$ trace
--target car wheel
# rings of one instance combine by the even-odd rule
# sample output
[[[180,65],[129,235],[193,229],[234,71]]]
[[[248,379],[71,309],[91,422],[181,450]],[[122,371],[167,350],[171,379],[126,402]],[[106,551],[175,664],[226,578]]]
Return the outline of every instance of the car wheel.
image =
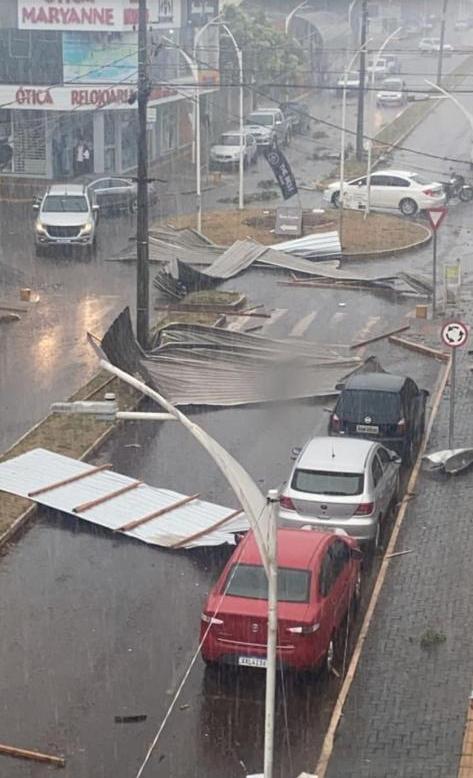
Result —
[[[340,206],[340,194],[342,194],[338,191],[333,193],[331,200],[332,204],[335,208],[339,208]]]
[[[404,216],[408,217],[413,216],[417,213],[418,209],[417,203],[413,199],[409,198],[404,198],[399,205],[399,209]]]

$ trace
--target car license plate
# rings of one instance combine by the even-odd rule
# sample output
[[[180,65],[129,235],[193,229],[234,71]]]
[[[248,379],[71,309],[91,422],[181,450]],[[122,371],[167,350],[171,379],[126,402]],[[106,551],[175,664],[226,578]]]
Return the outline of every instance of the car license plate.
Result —
[[[267,668],[267,661],[266,657],[252,657],[240,656],[238,660],[239,666],[247,666],[252,667]]]
[[[371,425],[357,424],[356,427],[356,431],[360,433],[374,434],[378,434],[379,432],[379,426],[375,425]]]

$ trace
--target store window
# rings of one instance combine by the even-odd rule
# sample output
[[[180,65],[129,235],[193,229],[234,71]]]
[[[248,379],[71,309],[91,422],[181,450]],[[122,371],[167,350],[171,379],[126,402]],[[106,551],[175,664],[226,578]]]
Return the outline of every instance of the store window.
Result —
[[[20,174],[35,176],[47,176],[46,136],[46,119],[44,111],[13,111],[13,172]]]
[[[106,173],[116,173],[116,149],[115,116],[113,112],[104,112],[104,165]]]
[[[136,112],[127,112],[122,115],[121,138],[122,168],[123,171],[136,166],[137,160],[137,147],[138,125]]]
[[[9,144],[12,148],[12,134],[11,111],[3,109],[0,112],[0,144]],[[13,159],[9,159],[11,160],[0,168],[2,172],[12,172],[13,164]]]
[[[174,103],[162,106],[161,111],[161,153],[164,154],[172,150],[177,147],[178,143],[176,108]]]

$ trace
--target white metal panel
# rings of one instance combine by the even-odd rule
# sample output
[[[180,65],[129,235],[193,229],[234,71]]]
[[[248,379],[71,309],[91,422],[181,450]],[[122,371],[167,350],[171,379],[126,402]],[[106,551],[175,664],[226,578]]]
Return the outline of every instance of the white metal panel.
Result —
[[[44,505],[98,525],[114,530],[182,499],[185,495],[171,490],[152,487],[145,484],[80,513],[75,513],[74,508],[134,483],[135,479],[105,469],[74,482],[58,487],[31,498]],[[91,465],[47,450],[38,448],[4,462],[0,464],[0,489],[26,498],[33,491],[63,480],[91,469]],[[203,532],[233,512],[230,508],[197,499],[124,533],[147,543],[168,547],[198,533]],[[217,529],[185,545],[186,548],[234,543],[233,533],[248,530],[248,523],[243,513]]]

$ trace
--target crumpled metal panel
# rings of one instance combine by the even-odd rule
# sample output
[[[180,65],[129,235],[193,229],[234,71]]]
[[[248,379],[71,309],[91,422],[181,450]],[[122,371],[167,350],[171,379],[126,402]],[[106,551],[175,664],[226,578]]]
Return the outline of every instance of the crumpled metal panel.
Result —
[[[48,507],[114,531],[120,527],[176,502],[186,496],[174,491],[141,484],[136,488],[108,500],[81,513],[74,512],[74,508],[134,483],[136,479],[108,470],[104,470],[30,498]],[[204,533],[198,538],[182,545],[186,548],[235,544],[234,534],[248,529],[249,525],[243,513],[213,531],[211,527],[232,513],[233,509],[197,499],[121,534],[153,545],[171,547],[199,533]],[[0,490],[28,498],[30,492],[90,470],[92,465],[43,449],[39,448],[0,463]]]
[[[341,256],[341,246],[338,231],[328,231],[326,232],[314,233],[300,238],[275,244],[271,247],[273,250],[309,258],[313,258],[331,256]]]
[[[267,247],[248,239],[249,240],[238,240],[218,258],[216,259],[210,267],[203,271],[209,277],[224,279],[230,278],[234,276],[251,265],[266,251]]]

